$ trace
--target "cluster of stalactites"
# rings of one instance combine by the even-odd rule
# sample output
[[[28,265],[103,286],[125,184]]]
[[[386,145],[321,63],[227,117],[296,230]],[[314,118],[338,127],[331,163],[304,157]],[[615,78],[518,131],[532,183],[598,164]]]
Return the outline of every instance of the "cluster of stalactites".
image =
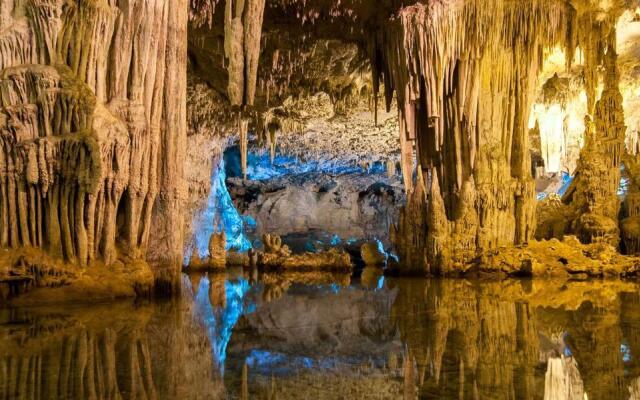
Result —
[[[228,82],[227,93],[232,106],[238,106],[242,108],[253,105],[255,97],[260,51],[262,25],[264,13],[265,0],[226,0],[224,24],[224,46],[227,62]],[[238,127],[241,155],[241,161],[242,171],[245,178],[247,173],[247,161],[248,119],[239,112],[238,117]]]
[[[120,255],[143,258],[150,231],[152,210],[158,190],[158,171],[159,145],[164,105],[171,109],[173,121],[179,124],[180,110],[169,106],[180,102],[180,91],[172,92],[170,101],[164,102],[164,78],[172,73],[165,70],[167,59],[167,41],[174,37],[167,32],[180,29],[171,10],[178,2],[150,1],[135,1],[119,6],[103,1],[63,2],[47,0],[35,0],[27,2],[9,2],[0,7],[3,29],[0,33],[0,169],[0,246],[31,246],[41,248],[68,261],[84,264],[96,259],[110,264]],[[177,142],[181,132],[172,130],[173,142]],[[25,8],[17,13],[11,9],[14,5]],[[116,235],[120,246],[116,251]]]
[[[370,53],[374,75],[374,92],[384,83],[387,108],[395,92],[399,105],[402,170],[408,191],[413,188],[414,152],[419,170],[427,171],[433,182],[427,196],[430,202],[439,206],[426,206],[427,220],[449,223],[446,232],[460,235],[459,246],[443,242],[448,235],[434,230],[444,228],[429,224],[430,239],[427,244],[427,263],[431,272],[444,272],[445,265],[453,265],[475,256],[475,252],[525,242],[533,235],[535,214],[535,190],[531,174],[528,148],[528,122],[536,79],[546,47],[571,44],[574,10],[565,1],[535,1],[519,2],[474,0],[464,2],[419,4],[403,9],[387,29],[375,33],[371,39]],[[466,221],[476,221],[473,227]],[[395,244],[405,239],[399,236]]]
[[[253,106],[255,99],[265,4],[265,0],[225,0],[224,15],[224,44],[225,64],[228,76],[227,89],[227,96],[231,105],[238,110],[236,126],[238,133],[241,152],[241,163],[243,175],[246,179],[247,169],[247,156],[249,119],[245,112],[247,108]],[[196,26],[213,24],[213,17],[220,0],[190,0],[190,20]]]

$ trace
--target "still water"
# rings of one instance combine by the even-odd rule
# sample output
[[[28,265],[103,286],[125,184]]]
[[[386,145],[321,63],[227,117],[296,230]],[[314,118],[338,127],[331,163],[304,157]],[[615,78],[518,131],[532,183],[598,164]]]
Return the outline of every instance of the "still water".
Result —
[[[185,274],[182,297],[170,301],[61,306],[44,308],[0,309],[0,399],[130,399],[454,399],[619,399],[640,398],[640,284],[620,281],[545,281],[530,280],[480,281],[383,278],[379,270],[367,269],[358,280],[346,275],[308,274],[275,275],[236,271],[225,274]]]

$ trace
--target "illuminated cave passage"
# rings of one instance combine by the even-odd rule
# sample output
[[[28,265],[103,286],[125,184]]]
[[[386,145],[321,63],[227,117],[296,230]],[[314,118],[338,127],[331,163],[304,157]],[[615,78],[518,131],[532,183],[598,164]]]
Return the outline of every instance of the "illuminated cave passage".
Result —
[[[178,291],[184,264],[206,269],[237,265],[283,268],[351,269],[355,258],[406,275],[456,275],[479,272],[514,275],[585,274],[635,275],[640,238],[638,163],[638,8],[635,0],[453,1],[283,0],[131,2],[93,0],[88,3],[5,0],[2,5],[1,72],[2,189],[0,199],[0,245],[13,251],[4,254],[3,293],[84,282],[99,296],[125,295]],[[225,160],[233,147],[238,155],[231,164]],[[598,266],[603,256],[612,264]],[[397,255],[388,263],[387,252]]]
[[[324,161],[305,161],[284,155],[277,155],[271,163],[269,154],[248,153],[247,181],[243,181],[238,147],[233,147],[225,152],[225,167],[228,177],[227,186],[238,209],[251,222],[248,233],[257,247],[261,247],[261,237],[266,234],[280,235],[294,253],[317,250],[339,245],[359,246],[367,242],[381,241],[390,246],[388,235],[390,226],[396,219],[404,196],[400,178],[395,172],[395,163],[389,175],[385,164],[377,163],[370,166],[350,165],[343,163],[331,164]]]

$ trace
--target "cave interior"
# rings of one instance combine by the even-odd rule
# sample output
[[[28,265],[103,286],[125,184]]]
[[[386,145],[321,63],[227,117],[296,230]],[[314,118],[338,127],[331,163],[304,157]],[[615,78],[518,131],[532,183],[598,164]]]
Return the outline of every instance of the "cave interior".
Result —
[[[638,280],[640,276],[640,0],[0,0],[0,398],[339,398],[419,398],[640,399]]]

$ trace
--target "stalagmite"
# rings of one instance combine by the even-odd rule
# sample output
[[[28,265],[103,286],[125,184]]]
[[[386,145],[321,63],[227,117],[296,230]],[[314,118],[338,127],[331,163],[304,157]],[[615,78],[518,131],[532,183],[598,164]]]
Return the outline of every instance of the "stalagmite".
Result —
[[[572,224],[572,229],[584,243],[603,241],[617,247],[620,239],[618,220],[620,202],[617,196],[621,177],[620,167],[625,155],[625,135],[624,112],[622,106],[622,98],[619,88],[619,79],[614,31],[610,36],[610,40],[605,59],[605,70],[604,89],[601,97],[595,105],[593,120],[588,115],[585,120],[585,145],[581,153],[574,184],[575,189],[566,194],[565,199],[571,199],[570,206],[574,209],[575,215]],[[633,247],[633,237],[628,236],[628,245]]]

